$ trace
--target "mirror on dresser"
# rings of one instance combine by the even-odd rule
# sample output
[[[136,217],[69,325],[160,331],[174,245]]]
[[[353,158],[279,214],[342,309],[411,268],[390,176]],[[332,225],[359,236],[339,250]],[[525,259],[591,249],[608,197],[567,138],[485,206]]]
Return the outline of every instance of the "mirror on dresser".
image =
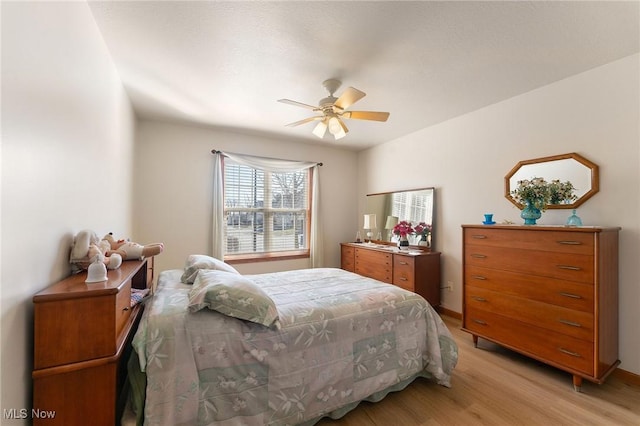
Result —
[[[433,187],[381,193],[367,194],[364,214],[369,216],[369,225],[371,229],[364,228],[364,220],[361,224],[365,230],[364,239],[367,232],[371,232],[372,238],[384,243],[398,242],[392,232],[393,225],[399,221],[405,220],[411,222],[415,227],[420,221],[432,226],[432,231],[428,238],[428,246],[433,247],[433,220],[435,199],[435,191]],[[413,235],[408,238],[411,245],[417,245],[421,237]]]
[[[518,185],[518,181],[540,177],[549,182],[556,179],[562,182],[569,181],[575,188],[577,199],[572,202],[563,202],[547,205],[547,209],[573,209],[577,207],[599,191],[599,169],[597,165],[576,153],[570,153],[521,161],[505,176],[505,197],[518,208],[524,208],[513,197],[511,193]]]

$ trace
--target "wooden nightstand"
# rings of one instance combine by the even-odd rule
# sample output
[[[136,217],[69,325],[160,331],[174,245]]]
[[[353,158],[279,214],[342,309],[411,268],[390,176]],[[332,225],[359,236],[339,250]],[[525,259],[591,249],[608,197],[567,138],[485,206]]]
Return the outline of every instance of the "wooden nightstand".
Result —
[[[120,400],[126,377],[126,362],[131,349],[130,343],[142,313],[142,305],[130,308],[131,288],[143,289],[151,286],[153,279],[153,257],[142,261],[125,261],[119,269],[108,271],[108,281],[99,283],[85,283],[86,272],[71,276],[45,289],[34,296],[34,337],[33,406],[34,412],[54,414],[53,418],[33,418],[33,424],[60,425],[113,425],[118,423],[123,406]]]

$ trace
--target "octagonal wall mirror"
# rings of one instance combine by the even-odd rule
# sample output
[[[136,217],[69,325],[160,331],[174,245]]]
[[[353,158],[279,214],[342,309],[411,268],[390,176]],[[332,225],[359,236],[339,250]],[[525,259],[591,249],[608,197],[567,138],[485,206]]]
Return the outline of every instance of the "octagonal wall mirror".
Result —
[[[557,179],[563,182],[570,181],[575,188],[576,200],[571,203],[553,204],[546,205],[548,209],[572,209],[579,206],[599,191],[599,170],[597,165],[576,153],[565,154],[522,161],[515,165],[511,171],[505,177],[505,197],[518,208],[524,208],[511,196],[511,191],[517,187],[519,181],[536,177],[544,178],[548,182]]]

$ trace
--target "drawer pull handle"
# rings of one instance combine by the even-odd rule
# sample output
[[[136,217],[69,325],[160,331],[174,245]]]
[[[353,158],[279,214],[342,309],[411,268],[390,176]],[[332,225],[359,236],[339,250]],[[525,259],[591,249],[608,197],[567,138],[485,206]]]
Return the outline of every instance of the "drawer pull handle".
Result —
[[[560,318],[559,322],[563,324],[575,327],[581,327],[583,326],[579,323],[567,320],[561,319]]]
[[[404,277],[400,277],[400,280],[403,281],[408,281],[408,279]]]
[[[487,278],[483,276],[473,276],[474,279],[479,280],[486,280]]]
[[[562,296],[577,299],[582,299],[582,296],[574,294],[563,292],[558,293]]]
[[[488,256],[481,254],[471,254],[471,257],[478,258],[485,258]]]
[[[558,265],[557,264],[558,268],[568,270],[579,271],[582,269],[579,267],[567,265]]]
[[[561,347],[557,349],[563,353],[576,357],[580,357],[582,356],[578,353],[565,349]]]
[[[487,323],[485,321],[478,319],[473,319],[474,322],[481,325],[486,325]]]
[[[556,241],[560,244],[567,245],[582,245],[582,243],[578,241],[574,241],[568,240],[569,241],[564,241],[560,240],[562,241]]]
[[[477,239],[485,239],[488,238],[484,235],[472,235],[472,238]]]
[[[473,299],[480,302],[486,302],[487,300],[485,298],[477,296],[472,296]]]
[[[398,262],[401,264],[399,265],[408,265],[408,263],[403,261]]]
[[[128,311],[129,309],[129,307],[125,307],[124,306],[123,311]]]

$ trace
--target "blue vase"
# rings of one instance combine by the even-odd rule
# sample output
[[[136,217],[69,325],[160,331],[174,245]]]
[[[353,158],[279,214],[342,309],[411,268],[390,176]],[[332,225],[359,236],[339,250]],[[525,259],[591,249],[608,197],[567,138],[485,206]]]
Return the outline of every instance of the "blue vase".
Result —
[[[521,212],[521,218],[523,218],[525,222],[523,223],[526,225],[536,225],[536,221],[542,216],[541,211],[532,204],[532,202],[527,200],[525,206]]]
[[[576,215],[576,211],[574,208],[572,214],[567,220],[566,225],[569,226],[582,226],[582,222],[580,217]]]

